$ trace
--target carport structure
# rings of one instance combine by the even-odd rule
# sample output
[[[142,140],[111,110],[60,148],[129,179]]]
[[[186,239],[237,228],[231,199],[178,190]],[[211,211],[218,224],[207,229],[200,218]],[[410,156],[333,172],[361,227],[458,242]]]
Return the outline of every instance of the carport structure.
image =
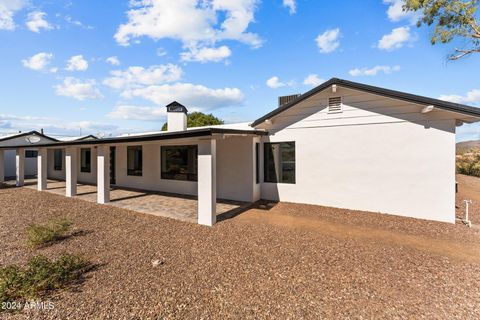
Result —
[[[57,153],[62,155],[62,171],[65,183],[65,196],[74,197],[78,195],[79,175],[83,174],[80,169],[81,155],[83,160],[83,150],[89,149],[89,163],[93,164],[90,173],[96,185],[96,202],[103,204],[109,203],[111,199],[111,185],[127,188],[181,194],[197,197],[198,224],[211,226],[216,222],[217,206],[217,198],[246,202],[254,202],[260,198],[260,188],[255,178],[255,170],[249,170],[252,174],[246,177],[243,170],[235,170],[239,166],[247,166],[253,169],[256,161],[256,144],[266,132],[258,130],[246,130],[210,127],[203,128],[120,137],[78,141],[64,141],[36,144],[35,148],[38,152],[37,163],[38,167],[37,186],[38,191],[46,191],[48,180],[51,176],[52,160],[56,162]],[[170,155],[179,147],[182,152],[188,148],[188,165],[192,171],[187,174],[164,172],[164,166],[169,163]],[[25,150],[33,146],[21,144],[7,147],[16,150],[16,186],[23,186],[25,182],[24,175]],[[132,170],[129,166],[131,161],[140,162],[140,175]],[[4,167],[3,158],[4,148],[0,147],[0,168]],[[245,151],[232,158],[233,150]],[[4,181],[3,171],[0,169],[0,181]],[[130,157],[130,149],[139,151]],[[181,176],[183,180],[179,181],[174,178]],[[223,174],[218,176],[219,171]]]

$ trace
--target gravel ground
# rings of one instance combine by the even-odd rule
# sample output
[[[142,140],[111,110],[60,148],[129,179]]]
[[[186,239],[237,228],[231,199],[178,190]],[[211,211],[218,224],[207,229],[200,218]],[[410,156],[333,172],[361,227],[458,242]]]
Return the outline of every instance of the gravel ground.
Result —
[[[33,190],[9,188],[0,190],[0,265],[15,263],[23,264],[33,255],[41,253],[53,258],[64,252],[81,254],[97,265],[97,269],[87,274],[84,282],[45,298],[54,303],[54,310],[25,312],[13,314],[0,313],[0,317],[8,319],[153,319],[161,318],[190,319],[290,319],[297,318],[320,319],[480,319],[480,229],[370,213],[303,205],[281,204],[265,209],[255,208],[233,218],[222,221],[212,228],[134,212]],[[46,248],[34,250],[25,247],[25,227],[30,223],[42,223],[54,217],[67,217],[72,221],[78,234]]]
[[[464,219],[465,217],[465,204],[463,200],[472,200],[472,204],[469,205],[469,219],[475,224],[480,225],[480,178],[476,177],[469,176],[463,175],[457,175],[456,179],[458,183],[458,191],[456,199],[456,206],[457,218]]]

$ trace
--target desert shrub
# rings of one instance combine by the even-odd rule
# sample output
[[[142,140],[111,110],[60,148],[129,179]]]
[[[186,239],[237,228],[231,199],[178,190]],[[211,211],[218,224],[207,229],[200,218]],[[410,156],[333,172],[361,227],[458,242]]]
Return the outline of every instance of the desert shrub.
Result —
[[[457,173],[474,176],[480,177],[480,149],[473,149],[468,152],[457,156],[456,165],[456,169]]]
[[[68,254],[64,254],[55,260],[51,260],[41,255],[36,256],[31,259],[24,268],[14,265],[0,267],[0,303],[15,302],[21,302],[30,299],[34,299],[46,294],[50,291],[62,288],[80,278],[90,264],[85,260],[79,256]]]
[[[65,220],[52,221],[44,225],[33,224],[27,227],[26,231],[27,235],[27,241],[29,245],[34,246],[38,246],[50,243],[58,240],[64,237],[66,233],[70,229],[71,223],[70,221],[63,219]]]

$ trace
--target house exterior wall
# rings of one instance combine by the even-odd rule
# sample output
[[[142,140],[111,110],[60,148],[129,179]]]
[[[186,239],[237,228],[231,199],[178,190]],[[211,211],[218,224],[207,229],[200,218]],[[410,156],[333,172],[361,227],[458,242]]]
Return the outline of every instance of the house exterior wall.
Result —
[[[16,150],[5,150],[4,155],[5,177],[12,178],[16,176]],[[37,174],[37,165],[36,158],[25,158],[24,169],[24,176],[33,176]]]
[[[97,151],[95,147],[84,147],[91,149],[91,172],[81,172],[81,156],[80,152],[81,148],[79,147],[77,150],[77,179],[78,183],[95,184],[97,183]],[[47,177],[51,179],[65,180],[66,175],[65,166],[65,149],[61,149],[62,151],[62,166],[61,170],[54,170],[54,149],[48,149],[47,154]]]
[[[252,160],[253,155],[252,142],[254,138],[250,137],[226,137],[225,139],[219,138],[217,141],[216,151],[217,155],[216,161],[217,167],[217,198],[241,201],[254,201],[254,172]],[[166,145],[198,145],[198,140],[185,140],[180,142],[176,142],[133,144],[130,145],[142,145],[142,156],[143,160],[142,169],[142,176],[133,176],[127,175],[127,145],[120,145],[116,146],[116,157],[115,161],[116,169],[116,185],[122,187],[141,189],[191,195],[197,195],[198,189],[197,182],[191,181],[183,181],[164,179],[161,178],[161,146]]]
[[[296,141],[296,184],[261,183],[261,197],[267,199],[386,213],[449,222],[455,222],[455,114],[437,110],[421,115],[422,106],[347,89],[339,88],[337,93],[323,91],[273,118],[271,125],[263,124],[257,128],[267,128],[271,136],[261,138],[263,142],[279,142]],[[342,96],[344,108],[342,113],[328,113],[326,108],[328,96]]]
[[[62,165],[61,170],[55,170],[54,167],[54,149],[48,149],[47,154],[47,178],[51,179],[60,180],[65,180],[65,149],[61,149],[62,151]]]
[[[217,194],[218,198],[252,202],[259,199],[259,186],[255,182],[254,142],[254,137],[229,137],[217,140]]]

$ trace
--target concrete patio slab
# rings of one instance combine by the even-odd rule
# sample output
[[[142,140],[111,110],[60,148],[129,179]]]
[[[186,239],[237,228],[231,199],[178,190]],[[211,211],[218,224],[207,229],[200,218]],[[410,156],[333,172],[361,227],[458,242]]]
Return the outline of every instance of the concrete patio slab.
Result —
[[[111,202],[106,205],[118,207],[134,211],[191,222],[197,223],[197,198],[194,196],[190,196],[158,192],[112,187],[110,193]],[[218,199],[217,202],[217,219],[227,218],[232,215],[249,207],[249,203]],[[76,198],[92,202],[97,202],[97,188],[95,185],[77,184],[77,193]],[[46,192],[54,193],[65,196],[66,192],[66,181],[48,180]],[[37,179],[26,179],[24,188],[37,189]],[[8,181],[5,183],[15,185],[15,181]]]

